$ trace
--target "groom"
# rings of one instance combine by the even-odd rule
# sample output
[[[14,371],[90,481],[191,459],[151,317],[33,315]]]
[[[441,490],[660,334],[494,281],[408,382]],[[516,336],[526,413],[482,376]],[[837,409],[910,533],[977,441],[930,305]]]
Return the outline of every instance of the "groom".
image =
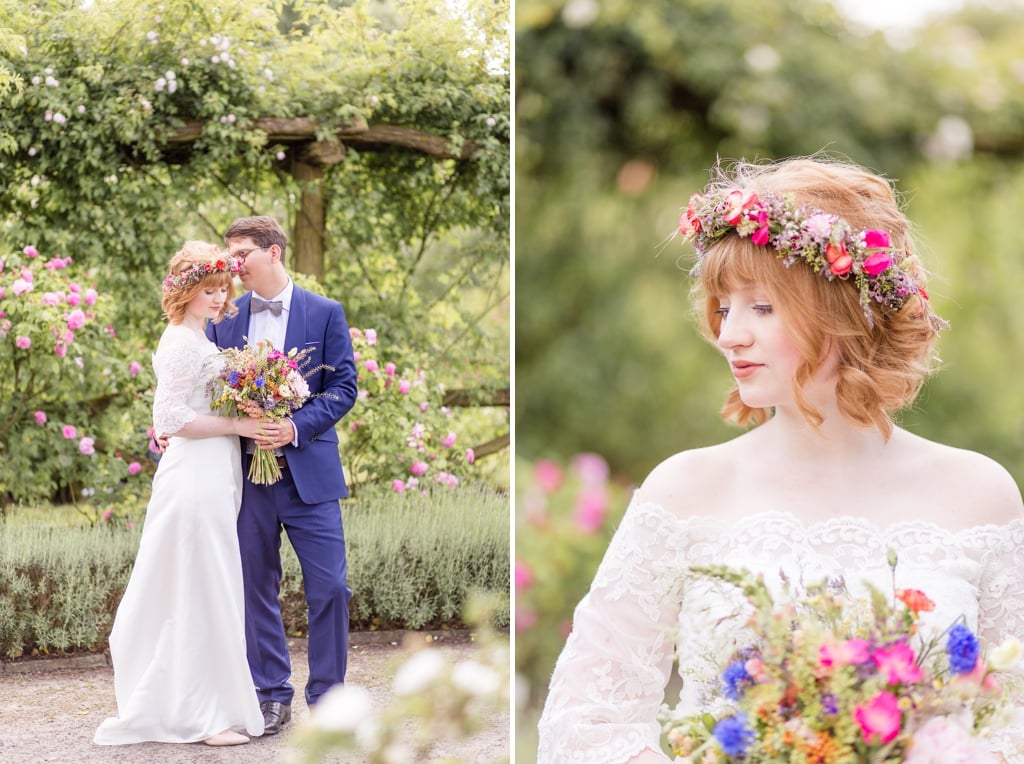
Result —
[[[311,706],[333,685],[344,682],[347,662],[350,590],[346,579],[346,551],[339,500],[347,495],[335,425],[357,401],[356,373],[350,336],[341,304],[297,287],[289,277],[284,264],[287,235],[273,217],[259,216],[235,220],[224,234],[229,253],[241,261],[240,277],[243,287],[250,291],[236,300],[238,315],[207,327],[207,335],[220,348],[239,347],[266,339],[278,350],[311,348],[306,369],[319,369],[307,379],[312,397],[288,419],[265,424],[263,439],[243,442],[243,472],[247,476],[254,448],[274,448],[283,478],[270,485],[257,485],[246,479],[237,523],[245,592],[245,632],[248,661],[264,716],[265,734],[276,734],[290,719],[293,694],[290,660],[278,599],[282,572],[280,553],[281,532],[284,528],[300,562],[309,615],[307,704]]]

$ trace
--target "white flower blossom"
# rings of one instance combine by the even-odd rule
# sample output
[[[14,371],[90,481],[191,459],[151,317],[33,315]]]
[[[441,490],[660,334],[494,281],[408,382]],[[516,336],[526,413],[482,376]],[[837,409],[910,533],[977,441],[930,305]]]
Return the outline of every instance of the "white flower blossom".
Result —
[[[146,35],[146,39],[151,43],[156,43],[159,36],[157,32],[153,31],[149,31]]]
[[[335,732],[355,732],[373,716],[372,700],[368,691],[362,687],[352,684],[340,684],[332,687],[318,702],[310,714],[310,724],[316,729]]]
[[[447,668],[447,663],[443,655],[437,650],[428,648],[417,652],[399,668],[393,680],[393,690],[395,695],[402,696],[415,695],[423,692],[436,682]]]

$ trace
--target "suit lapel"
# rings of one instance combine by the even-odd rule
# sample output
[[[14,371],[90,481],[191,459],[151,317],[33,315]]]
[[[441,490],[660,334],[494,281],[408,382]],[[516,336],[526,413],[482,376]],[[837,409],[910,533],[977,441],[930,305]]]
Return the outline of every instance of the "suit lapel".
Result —
[[[302,350],[305,345],[306,331],[306,292],[294,284],[287,322],[285,341],[282,350],[286,353],[295,348]]]
[[[238,313],[235,318],[232,326],[229,346],[236,347],[243,347],[247,344],[246,338],[250,321],[251,292],[247,292],[240,297],[236,303],[238,309]]]

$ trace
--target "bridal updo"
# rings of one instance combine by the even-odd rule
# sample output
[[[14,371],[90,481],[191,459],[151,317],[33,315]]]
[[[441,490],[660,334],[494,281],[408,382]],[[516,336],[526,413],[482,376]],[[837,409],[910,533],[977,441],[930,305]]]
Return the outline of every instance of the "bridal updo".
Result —
[[[855,231],[871,229],[888,232],[892,251],[900,254],[899,268],[920,288],[896,308],[865,300],[852,279],[828,279],[805,262],[792,262],[788,267],[773,249],[731,232],[716,241],[702,255],[693,293],[703,335],[715,345],[721,325],[718,296],[734,288],[757,284],[766,290],[803,359],[793,380],[796,403],[808,422],[817,428],[824,416],[808,402],[802,390],[834,349],[838,355],[837,397],[840,414],[858,425],[878,428],[887,438],[893,430],[892,414],[912,403],[937,361],[935,345],[941,323],[928,304],[924,269],[919,265],[909,226],[888,180],[855,165],[832,159],[798,158],[768,164],[740,163],[716,165],[709,188],[713,194],[739,188],[763,194],[790,195],[796,204],[809,206],[843,219]],[[721,412],[724,417],[741,425],[759,424],[769,419],[769,410],[746,407],[734,386]]]
[[[163,284],[162,306],[165,317],[172,323],[177,324],[183,321],[188,303],[202,290],[227,287],[227,296],[224,306],[213,322],[218,323],[226,315],[233,316],[237,311],[232,302],[235,295],[234,275],[237,271],[237,261],[215,245],[200,241],[186,241],[180,250],[171,258],[167,275]]]

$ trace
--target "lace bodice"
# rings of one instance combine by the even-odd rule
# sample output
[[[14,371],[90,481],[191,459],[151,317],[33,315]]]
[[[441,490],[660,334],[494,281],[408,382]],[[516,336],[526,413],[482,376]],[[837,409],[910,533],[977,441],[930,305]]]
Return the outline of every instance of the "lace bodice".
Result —
[[[685,573],[693,565],[724,564],[763,573],[767,583],[781,587],[782,576],[810,585],[828,577],[840,577],[855,596],[865,581],[885,590],[894,585],[886,557],[889,548],[897,551],[896,587],[923,589],[938,606],[924,626],[941,630],[961,615],[993,645],[1012,635],[1024,639],[1024,518],[1002,526],[984,525],[952,533],[926,521],[902,522],[884,528],[862,518],[838,517],[807,526],[788,512],[762,512],[731,525],[707,516],[684,518],[634,498],[608,549],[590,591],[577,608],[572,632],[556,667],[540,724],[539,764],[622,764],[646,748],[660,752],[657,714],[664,700],[683,714],[709,708],[718,700],[717,672],[724,659],[744,643],[744,601],[737,591],[707,583],[698,586]],[[992,747],[1012,763],[1024,762],[1024,728],[1014,728],[993,739]],[[683,685],[678,699],[664,696],[675,657]]]
[[[159,434],[171,435],[195,419],[198,414],[210,414],[210,398],[207,388],[209,381],[220,371],[221,363],[216,346],[208,340],[183,326],[171,324],[166,328],[153,359],[153,365],[157,380],[153,409],[154,431]]]

